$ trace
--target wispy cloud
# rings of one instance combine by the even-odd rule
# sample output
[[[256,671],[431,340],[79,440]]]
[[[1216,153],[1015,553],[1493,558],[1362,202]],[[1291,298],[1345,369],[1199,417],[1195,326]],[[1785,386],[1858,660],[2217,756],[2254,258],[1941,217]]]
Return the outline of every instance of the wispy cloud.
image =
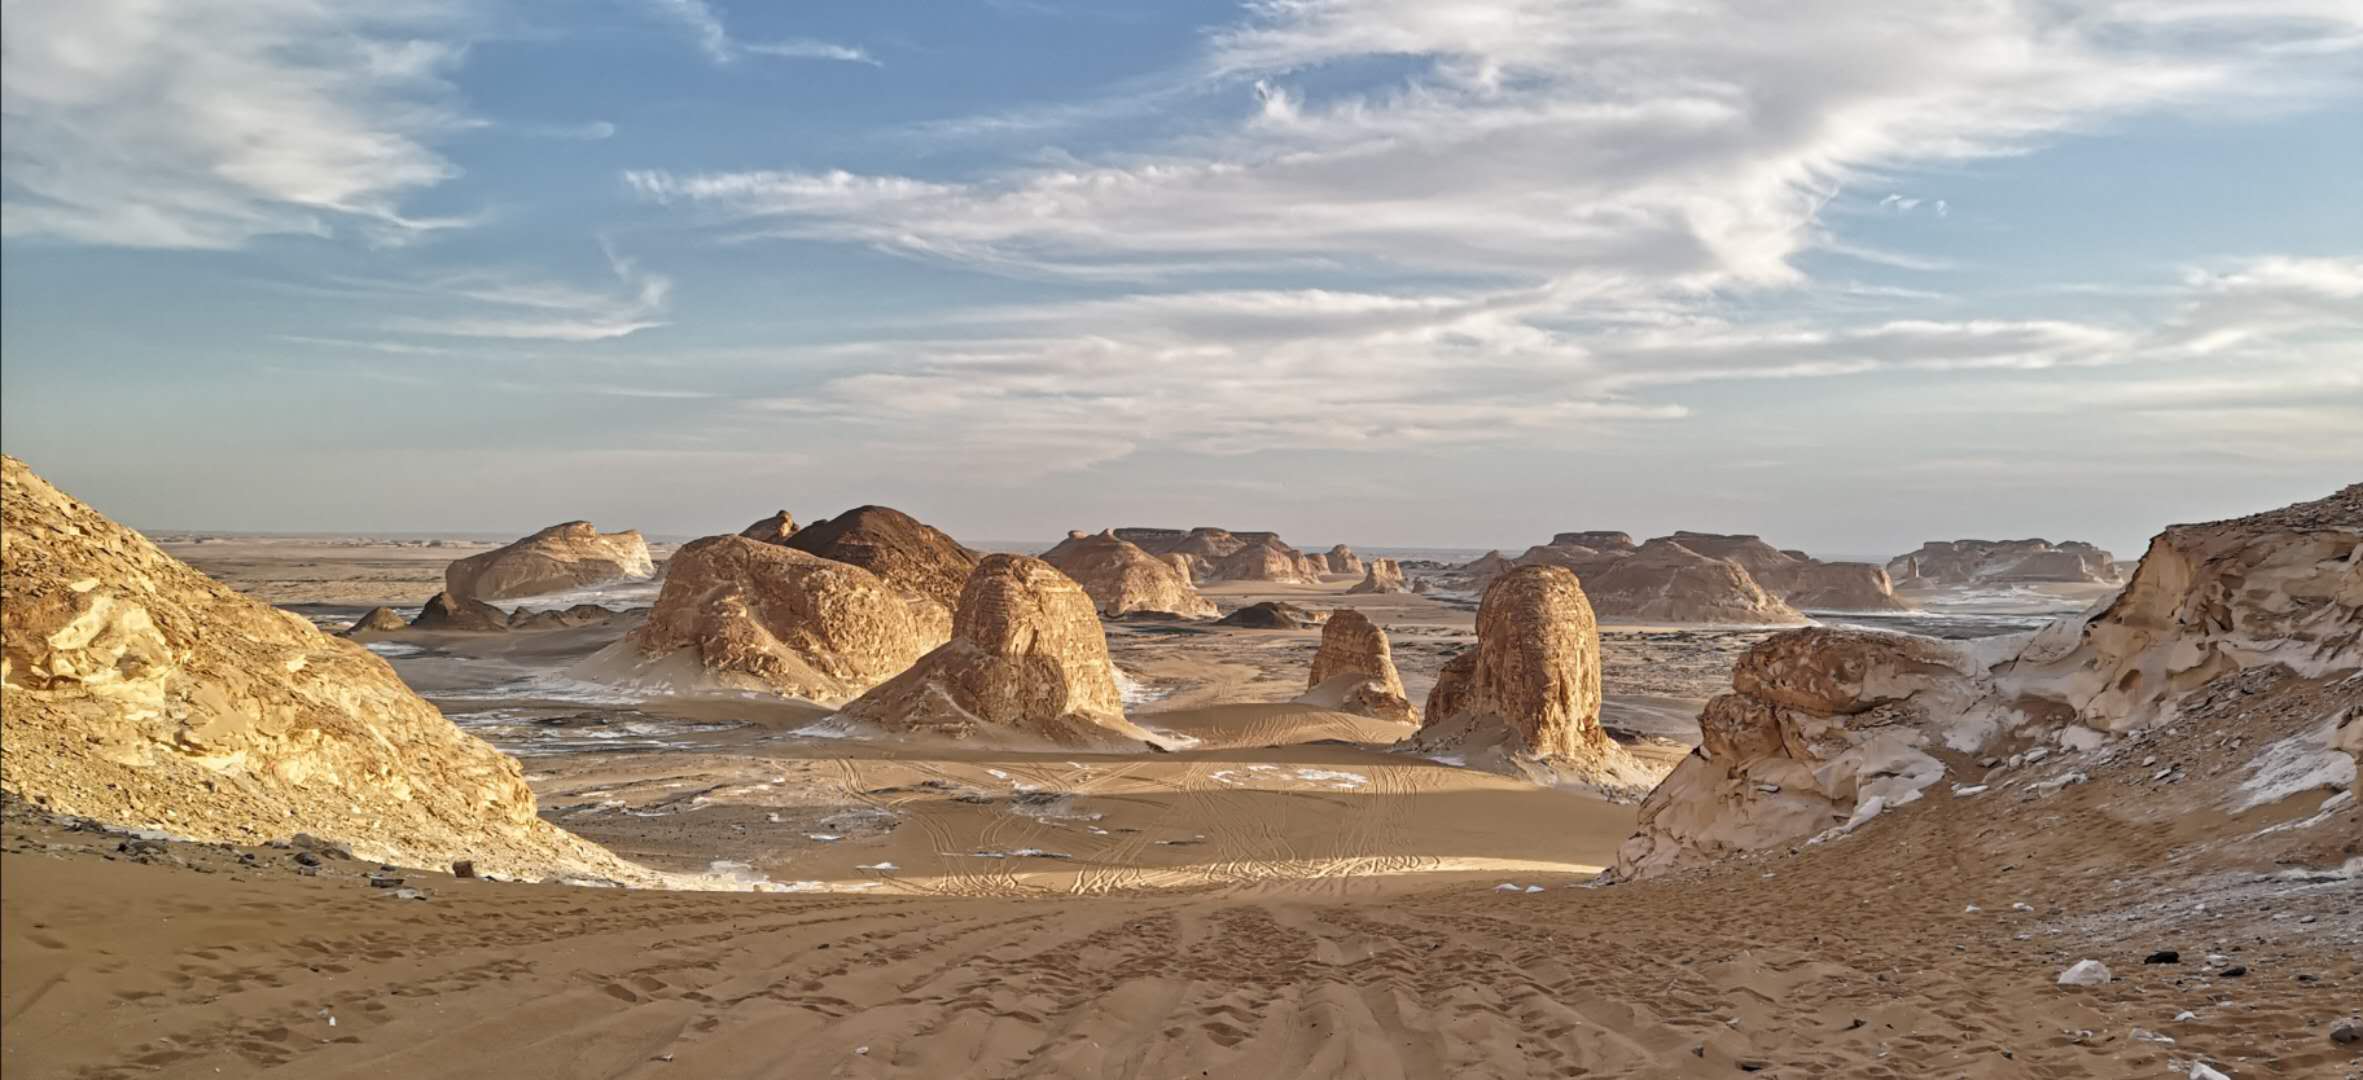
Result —
[[[732,35],[718,12],[704,0],[646,0],[658,14],[679,24],[691,33],[700,49],[713,63],[726,64],[748,55],[849,62],[880,66],[880,62],[864,49],[815,39],[791,39],[773,42],[742,42]]]
[[[617,131],[616,125],[607,121],[592,121],[583,123],[528,125],[519,129],[520,133],[535,138],[575,141],[600,141],[613,137]]]

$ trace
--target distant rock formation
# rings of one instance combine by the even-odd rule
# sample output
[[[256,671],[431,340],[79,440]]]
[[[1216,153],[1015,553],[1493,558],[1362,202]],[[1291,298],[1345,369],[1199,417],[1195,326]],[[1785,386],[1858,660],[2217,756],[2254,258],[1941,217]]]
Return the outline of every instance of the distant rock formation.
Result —
[[[1091,598],[1082,587],[1041,558],[996,553],[982,560],[961,595],[949,641],[922,657],[910,669],[867,692],[840,711],[843,718],[901,732],[957,739],[1010,736],[1068,746],[1122,746],[1136,749],[1150,739],[1148,733],[1126,721],[1105,638]]]
[[[1447,662],[1430,693],[1415,746],[1422,751],[1464,755],[1472,765],[1518,772],[1545,782],[1572,782],[1611,792],[1636,792],[1656,777],[1607,736],[1599,722],[1601,695],[1599,636],[1592,609],[1575,575],[1557,567],[1520,567],[1501,576],[1488,587],[1477,613],[1478,645]]]
[[[517,762],[461,731],[401,683],[387,664],[359,645],[321,632],[304,619],[239,594],[161,552],[144,538],[64,495],[11,456],[0,460],[0,548],[0,788],[52,812],[211,842],[257,844],[301,832],[346,845],[362,858],[435,869],[468,859],[483,873],[534,879],[574,876],[652,883],[656,876],[541,820]]]
[[[1266,601],[1238,609],[1219,620],[1219,625],[1261,629],[1305,629],[1319,624],[1319,617],[1308,609],[1281,601]]]
[[[1040,557],[1083,587],[1102,616],[1119,617],[1140,612],[1159,612],[1192,618],[1214,618],[1218,609],[1193,588],[1183,556],[1156,557],[1109,531],[1096,534],[1073,531],[1067,539]]]
[[[2289,680],[2363,679],[2363,484],[2327,498],[2245,518],[2169,528],[2156,537],[2125,587],[2105,606],[2026,636],[1962,644],[1905,636],[1822,629],[1784,633],[1759,644],[1734,670],[1734,692],[1712,700],[1700,719],[1705,742],[1643,804],[1636,833],[1619,852],[1618,876],[1642,876],[1727,853],[1793,843],[1830,828],[1847,829],[1913,799],[1945,774],[1936,749],[1968,755],[2037,743],[2046,751],[2102,746],[2124,732],[2180,721],[2187,702],[2221,679],[2273,667]]]
[[[1991,541],[1964,539],[1952,541],[1929,541],[1916,551],[1890,559],[1885,568],[1899,588],[1921,589],[2028,583],[2072,583],[2117,584],[2122,577],[2113,555],[2086,542],[2068,541],[2055,545],[2041,539]]]
[[[730,535],[703,538],[682,547],[670,560],[665,584],[645,623],[616,646],[593,658],[585,674],[647,683],[762,690],[828,705],[841,704],[900,672],[950,637],[951,613],[932,599],[907,593],[863,568],[796,549]]]
[[[1306,696],[1300,700],[1390,721],[1410,722],[1416,719],[1395,665],[1386,632],[1354,608],[1333,612],[1324,626],[1321,643],[1309,670]]]
[[[1895,597],[1888,571],[1868,563],[1825,563],[1797,551],[1776,549],[1755,535],[1678,531],[1669,538],[1697,553],[1737,563],[1763,588],[1794,608],[1859,611],[1902,611],[1910,607]]]
[[[1580,547],[1599,552],[1634,550],[1637,546],[1631,534],[1619,531],[1593,530],[1589,531],[1563,532],[1555,534],[1548,546],[1561,547]]]
[[[1670,538],[1655,538],[1626,556],[1611,559],[1590,573],[1580,574],[1587,594],[1595,599],[1597,609],[1627,619],[1719,624],[1800,624],[1807,621],[1801,612],[1763,590],[1737,563],[1700,554]]]
[[[1178,553],[1169,553],[1158,558],[1172,568],[1185,584],[1195,585],[1196,567],[1188,556]]]
[[[612,619],[616,612],[599,605],[586,603],[574,605],[564,609],[535,611],[520,610],[511,614],[508,621],[508,630],[519,631],[565,629],[604,624]]]
[[[1517,567],[1517,563],[1498,550],[1490,550],[1477,559],[1456,568],[1455,573],[1471,579],[1481,589],[1493,580]]]
[[[478,599],[458,597],[448,591],[436,594],[423,605],[420,614],[411,621],[408,628],[426,631],[475,633],[502,632],[508,628],[509,614]]]
[[[1342,543],[1333,546],[1327,553],[1311,556],[1319,569],[1329,574],[1348,575],[1359,575],[1365,573],[1364,561],[1349,547]]]
[[[1313,557],[1281,541],[1275,533],[1260,531],[1233,533],[1219,528],[1202,526],[1184,532],[1176,529],[1129,527],[1112,530],[1115,537],[1131,542],[1155,557],[1179,555],[1188,562],[1194,582],[1225,580],[1318,584],[1327,566],[1326,557]]]
[[[1347,590],[1348,594],[1364,595],[1405,593],[1408,589],[1404,573],[1394,558],[1378,557],[1367,561],[1364,579]]]
[[[656,571],[644,538],[635,530],[601,534],[589,522],[575,521],[551,526],[501,548],[454,561],[445,568],[446,595],[463,600],[517,599],[653,577]]]
[[[864,506],[799,529],[784,542],[785,546],[867,570],[896,587],[928,598],[942,608],[947,620],[970,573],[979,562],[979,554],[957,543],[950,536],[899,511],[879,506]]]
[[[342,637],[362,641],[373,640],[384,635],[407,629],[409,624],[390,608],[379,606],[371,609],[340,633]]]
[[[798,530],[791,513],[783,508],[772,515],[747,526],[738,534],[760,542],[784,545]]]

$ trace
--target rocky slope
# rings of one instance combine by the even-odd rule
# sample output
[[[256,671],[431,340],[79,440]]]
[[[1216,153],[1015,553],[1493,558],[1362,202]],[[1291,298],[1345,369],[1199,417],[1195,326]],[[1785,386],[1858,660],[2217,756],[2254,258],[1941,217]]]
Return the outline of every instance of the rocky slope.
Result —
[[[485,601],[530,597],[631,580],[645,580],[654,576],[656,570],[644,538],[635,530],[601,534],[589,522],[575,521],[551,526],[498,549],[454,561],[445,570],[445,593],[450,597]]]
[[[1307,695],[1301,700],[1390,721],[1407,722],[1417,720],[1392,657],[1390,644],[1385,631],[1360,612],[1351,608],[1334,611],[1324,626],[1321,642],[1308,672]]]
[[[1624,619],[1723,624],[1799,624],[1807,621],[1801,612],[1767,592],[1737,563],[1702,555],[1671,539],[1657,538],[1580,576],[1587,594],[1596,598],[1597,610]]]
[[[0,787],[51,811],[208,841],[250,844],[304,833],[341,843],[366,857],[422,868],[469,860],[482,873],[525,878],[578,876],[641,882],[654,876],[542,821],[517,762],[461,731],[402,684],[387,664],[358,644],[322,633],[304,619],[238,595],[49,485],[14,458],[0,459],[5,531],[0,543],[0,695]]]
[[[928,597],[905,593],[866,569],[792,548],[731,535],[704,538],[684,546],[670,560],[665,584],[645,623],[621,642],[591,659],[583,671],[588,676],[691,689],[709,686],[766,691],[834,706],[901,672],[950,637],[951,613]]]
[[[1125,720],[1105,637],[1090,597],[1079,585],[1044,560],[1019,555],[997,554],[985,557],[962,591],[949,641],[925,655],[908,670],[864,694],[840,711],[843,720],[874,725],[895,732],[956,739],[1009,738],[1075,747],[1140,748],[1151,736]]]
[[[2001,540],[1966,539],[1950,541],[1929,541],[1916,551],[1890,559],[1885,568],[1899,588],[1935,588],[2022,583],[2081,583],[2114,584],[2121,580],[2119,567],[2111,553],[2081,541],[2066,541],[2055,545],[2043,539]]]
[[[1111,532],[1092,534],[1074,531],[1066,539],[1040,557],[1080,584],[1103,616],[1116,617],[1143,612],[1165,613],[1190,618],[1214,618],[1218,612],[1214,605],[1198,593],[1181,564],[1151,554]]]
[[[926,597],[942,608],[947,619],[968,577],[978,563],[980,554],[957,543],[948,535],[892,508],[864,506],[801,528],[783,541],[785,546],[867,570],[900,589]]]

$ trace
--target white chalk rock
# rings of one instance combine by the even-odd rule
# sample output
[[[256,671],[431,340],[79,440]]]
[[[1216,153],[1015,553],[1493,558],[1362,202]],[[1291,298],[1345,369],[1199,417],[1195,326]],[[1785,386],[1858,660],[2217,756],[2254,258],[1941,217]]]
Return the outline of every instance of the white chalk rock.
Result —
[[[2094,986],[2103,985],[2111,981],[2111,974],[2106,965],[2097,960],[2083,959],[2070,966],[2056,979],[2059,986]]]

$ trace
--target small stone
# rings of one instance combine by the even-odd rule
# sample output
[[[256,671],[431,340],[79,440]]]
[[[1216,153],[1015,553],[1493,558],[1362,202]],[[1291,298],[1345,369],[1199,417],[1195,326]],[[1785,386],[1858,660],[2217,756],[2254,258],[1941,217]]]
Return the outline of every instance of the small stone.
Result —
[[[460,860],[454,862],[451,867],[452,877],[470,880],[476,876],[475,866],[472,860]]]
[[[315,868],[321,865],[321,858],[309,851],[296,851],[292,857],[294,862],[301,866]]]
[[[2187,1080],[2231,1080],[2230,1076],[2213,1068],[2202,1062],[2193,1062]]]
[[[2177,950],[2169,949],[2163,949],[2152,953],[2145,957],[2143,963],[2148,964],[2178,964],[2181,956]]]
[[[2349,1017],[2333,1024],[2328,1032],[2331,1043],[2343,1046],[2351,1046],[2363,1044],[2363,1019]]]
[[[2095,986],[2107,984],[2111,979],[2111,972],[2101,961],[2083,958],[2058,975],[2057,986]]]
[[[368,879],[368,884],[375,888],[388,889],[401,887],[404,883],[404,879],[399,877],[388,877],[374,876]]]
[[[2174,1020],[2178,1022],[2194,1021],[2198,1019],[2198,1015],[2194,1011],[2184,1010],[2175,1015]]]
[[[2230,978],[2244,977],[2248,972],[2247,966],[2235,964],[2219,972],[2223,977]]]

